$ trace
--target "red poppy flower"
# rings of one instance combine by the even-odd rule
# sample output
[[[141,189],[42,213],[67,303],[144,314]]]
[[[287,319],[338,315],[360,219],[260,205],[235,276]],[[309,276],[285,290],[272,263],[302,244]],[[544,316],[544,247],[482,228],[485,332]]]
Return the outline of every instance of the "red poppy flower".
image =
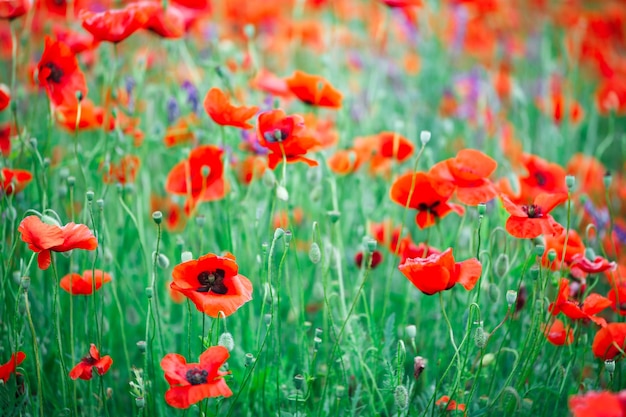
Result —
[[[174,39],[183,37],[185,33],[185,19],[183,14],[179,8],[175,5],[170,3],[165,8],[162,2],[154,1],[143,1],[139,3],[141,8],[149,17],[147,21],[144,25],[144,28],[154,33],[163,38],[170,39]]]
[[[45,270],[50,266],[51,260],[51,251],[60,252],[64,252],[75,249],[94,250],[98,247],[98,243],[96,238],[86,225],[71,223],[61,227],[56,225],[44,223],[38,216],[32,215],[23,219],[18,228],[22,239],[32,251],[38,253],[38,264],[40,269]]]
[[[279,163],[283,161],[283,153],[287,163],[303,162],[310,166],[318,166],[317,162],[304,156],[312,148],[319,145],[318,141],[304,134],[305,128],[303,118],[298,115],[287,116],[283,110],[279,109],[263,112],[257,116],[257,133],[259,145],[270,150],[268,157],[268,167],[273,170]]]
[[[92,380],[92,372],[93,368],[96,368],[97,373],[100,375],[104,375],[109,369],[113,362],[109,355],[101,357],[99,352],[95,345],[96,344],[91,344],[89,354],[82,359],[69,373],[70,378],[74,380],[79,378],[85,380]]]
[[[169,197],[160,197],[155,195],[151,195],[150,214],[157,210],[162,212],[165,219],[164,223],[167,229],[171,231],[181,231],[184,227],[186,223],[186,218],[180,207]]]
[[[416,224],[422,229],[434,225],[437,220],[444,217],[453,211],[462,216],[464,212],[463,207],[447,202],[451,194],[451,190],[444,190],[446,193],[442,193],[434,186],[432,175],[422,172],[407,173],[397,178],[392,185],[390,191],[390,199],[399,205],[408,207],[419,211],[416,217]],[[413,184],[413,193],[410,192]]]
[[[104,172],[103,181],[105,184],[118,183],[122,184],[133,183],[140,165],[140,159],[134,155],[126,155],[120,159],[119,164],[111,163],[110,164],[108,172]]]
[[[571,291],[568,279],[562,278],[560,282],[559,291],[557,298],[554,303],[550,303],[549,311],[555,316],[562,312],[568,317],[573,320],[577,320],[586,319],[594,321],[597,325],[602,325],[607,322],[602,318],[594,316],[612,304],[610,300],[598,294],[594,293],[588,295],[582,304],[575,300],[570,300]]]
[[[402,162],[410,158],[414,151],[414,146],[412,142],[405,137],[397,133],[386,131],[378,134],[377,137],[379,141],[379,151],[380,155],[386,158],[391,158],[395,159],[399,162]]]
[[[430,169],[429,173],[437,179],[437,188],[442,189],[456,189],[458,199],[463,203],[474,207],[480,203],[485,203],[497,197],[497,191],[495,185],[487,178],[494,172],[497,167],[496,161],[477,150],[471,149],[465,149],[458,152],[457,156],[440,162],[436,164]]]
[[[569,234],[566,234],[564,229],[559,235],[555,236],[545,235],[545,251],[542,260],[542,265],[545,267],[550,267],[554,271],[561,270],[561,260],[565,251],[564,261],[567,266],[572,262],[574,256],[579,255],[584,255],[585,250],[585,246],[579,234],[575,230],[570,229]],[[548,252],[553,249],[557,255],[553,261],[550,261],[548,257]],[[567,237],[567,246],[565,246],[566,235]]]
[[[251,81],[251,86],[274,96],[279,97],[289,97],[292,95],[286,82],[284,79],[277,76],[264,68],[261,68],[256,75]]]
[[[254,126],[246,122],[258,112],[258,107],[234,106],[230,103],[227,95],[218,88],[213,87],[209,90],[204,100],[204,108],[207,113],[215,123],[224,126],[231,126],[238,127],[242,129],[249,129]]]
[[[519,178],[520,188],[520,194],[516,202],[527,202],[533,199],[538,195],[542,193],[559,194],[567,192],[565,181],[566,172],[563,167],[557,164],[551,163],[535,155],[523,153],[521,159],[522,165],[527,172],[525,176]]]
[[[238,274],[238,266],[233,255],[221,257],[214,254],[207,254],[198,259],[184,262],[174,267],[172,274],[173,278],[171,288],[184,294],[196,305],[197,309],[212,317],[218,317],[221,313],[224,317],[232,314],[244,304],[252,299],[252,283],[242,275]]]
[[[444,395],[437,400],[435,404],[439,406],[444,407],[446,411],[465,411],[467,405],[458,403],[454,400],[450,400],[450,396]]]
[[[621,391],[618,393],[606,392],[595,392],[591,391],[584,394],[572,396],[569,400],[569,407],[573,417],[622,417],[626,415],[626,391]]]
[[[165,395],[166,402],[171,406],[177,408],[187,408],[203,399],[222,396],[229,397],[233,394],[223,377],[231,372],[219,371],[230,355],[228,351],[224,346],[215,346],[209,348],[200,355],[199,363],[187,363],[185,358],[179,354],[169,353],[161,360],[161,366],[165,373],[165,377],[170,386]]]
[[[476,284],[482,273],[482,265],[477,259],[473,258],[460,262],[456,262],[452,253],[452,249],[450,248],[441,253],[431,255],[425,258],[409,258],[402,264],[398,268],[419,290],[428,295],[432,295],[439,292],[450,289],[459,282],[466,290],[471,290]]]
[[[56,119],[60,126],[73,133],[77,129],[82,130],[103,128],[105,120],[105,112],[104,108],[97,106],[89,99],[83,99],[80,104],[80,119],[77,127],[78,109],[78,103],[67,105],[62,105],[55,108]],[[115,125],[115,120],[112,115],[107,116],[108,124],[108,131],[114,130]]]
[[[626,114],[626,76],[622,75],[615,75],[609,78],[605,78],[601,83],[596,92],[596,104],[601,114],[607,115],[611,112],[615,112],[618,115],[622,115]]]
[[[626,323],[609,323],[597,332],[592,345],[592,351],[597,358],[604,360],[611,360],[620,355],[624,356],[623,352],[626,348]]]
[[[93,36],[90,34],[82,31],[78,32],[74,31],[63,25],[54,25],[53,32],[56,39],[66,44],[75,55],[91,50],[97,46],[97,42],[95,42]]]
[[[373,269],[380,264],[383,260],[382,253],[376,250],[371,253],[371,262],[370,266],[372,270]],[[364,259],[368,259],[364,256],[362,250],[355,255],[355,262],[358,268],[361,268],[363,264]]]
[[[5,84],[0,84],[0,112],[4,111],[8,106],[9,106],[11,98],[11,93],[8,86]]]
[[[167,191],[175,194],[188,196],[188,200],[186,204],[186,210],[188,214],[193,210],[198,202],[214,201],[223,198],[226,192],[226,185],[223,175],[224,169],[222,159],[223,151],[217,147],[212,145],[203,145],[192,150],[187,160],[182,161],[175,165],[169,173],[167,178],[165,187]]]
[[[544,329],[544,334],[549,342],[557,346],[570,345],[574,341],[573,335],[573,331],[570,326],[565,327],[563,322],[559,319],[555,319],[552,324]]]
[[[40,85],[44,86],[51,102],[54,106],[69,105],[76,105],[77,101],[76,93],[80,91],[85,98],[87,94],[87,87],[84,75],[80,69],[76,57],[65,43],[58,41],[54,41],[49,37],[45,37],[45,48],[42,57],[38,64],[38,80]]]
[[[60,281],[61,288],[72,295],[89,295],[93,294],[94,278],[93,270],[85,270],[82,275],[82,276],[76,273],[65,275]],[[101,270],[95,270],[95,291],[99,290],[103,284],[111,281],[111,276]]]
[[[611,302],[611,308],[617,313],[623,316],[626,316],[626,284],[620,283],[612,288],[608,293],[607,297]]]
[[[185,143],[195,143],[195,136],[192,128],[199,123],[199,120],[195,113],[191,113],[188,115],[180,118],[172,125],[167,128],[164,139],[163,140],[166,147],[171,147]]]
[[[5,19],[12,20],[20,17],[26,14],[30,8],[32,4],[32,0],[4,0],[0,2],[0,19]]]
[[[20,365],[24,360],[26,356],[24,352],[19,351],[17,354],[12,354],[8,362],[0,365],[0,381],[3,381],[4,383],[8,382],[11,374],[15,373],[16,367]]]
[[[118,43],[124,40],[144,26],[150,17],[144,10],[140,3],[132,3],[121,9],[112,9],[101,12],[94,12],[86,10],[81,11],[80,16],[83,28],[92,34],[97,41],[105,41],[113,43]]]
[[[342,94],[337,90],[324,78],[320,76],[307,74],[301,71],[295,71],[291,77],[285,79],[287,86],[291,92],[303,102],[309,105],[332,108],[337,109],[341,108]]]
[[[507,231],[513,236],[519,238],[528,239],[535,238],[543,234],[555,236],[563,233],[564,228],[558,223],[553,218],[549,213],[554,208],[567,200],[567,194],[548,194],[542,193],[535,198],[532,204],[519,206],[515,204],[507,197],[503,195],[501,197],[504,207],[511,216],[508,218],[505,226]]]
[[[8,157],[11,152],[11,138],[15,132],[14,127],[9,123],[0,123],[0,152],[3,156]]]
[[[4,191],[5,195],[9,195],[21,192],[30,182],[32,179],[32,175],[29,171],[18,169],[1,168],[0,173],[0,190]]]
[[[582,254],[577,254],[572,257],[570,265],[571,270],[577,269],[585,273],[591,273],[593,274],[607,271],[616,269],[617,264],[614,262],[610,262],[605,258],[597,255],[593,261],[588,259]]]

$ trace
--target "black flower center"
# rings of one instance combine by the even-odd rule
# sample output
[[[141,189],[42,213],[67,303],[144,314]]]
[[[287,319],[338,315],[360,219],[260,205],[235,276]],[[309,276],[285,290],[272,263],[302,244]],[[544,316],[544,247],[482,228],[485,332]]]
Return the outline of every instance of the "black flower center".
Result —
[[[208,292],[210,291],[217,294],[226,294],[228,290],[224,283],[225,273],[224,269],[217,269],[214,271],[203,271],[199,273],[197,277],[200,287],[195,291],[200,292]]]
[[[56,83],[60,83],[62,78],[64,74],[62,69],[59,66],[52,62],[47,62],[44,66],[50,70],[50,73],[46,79],[48,81]]]
[[[282,142],[288,138],[290,134],[290,130],[284,128],[282,129],[276,129],[272,131],[269,131],[264,133],[264,137],[266,141],[271,143]]]
[[[530,205],[522,206],[522,210],[527,214],[528,218],[538,218],[542,217],[542,212],[541,208],[534,204]]]
[[[422,202],[417,207],[419,211],[425,211],[434,212],[435,209],[440,205],[440,201],[437,201],[430,205]]]
[[[547,182],[547,178],[546,177],[543,173],[537,172],[533,174],[535,175],[534,176],[536,181],[539,186],[545,186]]]
[[[208,376],[208,371],[198,368],[194,368],[187,371],[185,377],[190,384],[195,385],[206,384]]]
[[[87,365],[95,365],[97,362],[97,360],[90,355],[86,355],[82,360],[82,364],[83,363]]]

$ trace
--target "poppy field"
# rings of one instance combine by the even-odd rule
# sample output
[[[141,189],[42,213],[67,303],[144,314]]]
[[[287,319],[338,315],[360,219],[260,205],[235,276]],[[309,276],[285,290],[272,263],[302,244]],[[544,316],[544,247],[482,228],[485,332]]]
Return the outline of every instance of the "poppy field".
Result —
[[[626,33],[626,0],[136,0],[0,0],[0,416],[386,416],[626,416]]]

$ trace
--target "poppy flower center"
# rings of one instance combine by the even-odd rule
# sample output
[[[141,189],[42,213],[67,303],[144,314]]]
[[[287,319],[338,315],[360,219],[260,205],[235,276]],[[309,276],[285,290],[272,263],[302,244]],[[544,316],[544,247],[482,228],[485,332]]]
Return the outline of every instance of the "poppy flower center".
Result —
[[[539,186],[545,186],[547,182],[547,178],[546,177],[543,173],[537,172],[534,175],[536,181]]]
[[[86,355],[82,360],[82,363],[86,365],[95,365],[97,362],[97,360],[90,355]]]
[[[49,62],[44,65],[44,66],[50,70],[50,73],[46,79],[48,81],[50,81],[56,83],[60,83],[62,78],[64,74],[62,69],[54,63],[53,62]]]
[[[271,143],[282,142],[288,138],[290,133],[290,131],[286,129],[282,128],[284,129],[276,129],[272,131],[268,131],[264,133],[264,137],[266,141]]]
[[[223,282],[225,277],[225,271],[222,269],[217,269],[214,271],[203,271],[199,273],[197,277],[200,287],[195,291],[200,292],[211,292],[222,295],[227,293],[228,289]]]
[[[530,205],[524,206],[522,206],[522,210],[527,214],[528,218],[538,218],[542,217],[542,212],[541,208],[534,204]]]
[[[425,211],[434,212],[434,211],[438,205],[439,206],[441,202],[439,201],[437,201],[432,204],[428,205],[427,203],[420,203],[418,206],[418,210],[421,211]]]
[[[186,372],[185,378],[190,384],[195,385],[206,384],[208,377],[208,371],[202,369],[196,368],[192,368]]]

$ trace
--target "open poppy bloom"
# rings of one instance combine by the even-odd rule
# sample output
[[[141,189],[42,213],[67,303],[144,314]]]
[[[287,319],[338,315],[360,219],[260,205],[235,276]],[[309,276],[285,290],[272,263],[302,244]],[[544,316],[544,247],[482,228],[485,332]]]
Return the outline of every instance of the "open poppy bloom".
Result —
[[[594,338],[592,346],[592,351],[597,358],[604,360],[611,360],[618,356],[625,356],[624,351],[626,348],[626,323],[609,323],[597,332]]]
[[[569,407],[573,417],[621,417],[626,415],[626,391],[623,390],[617,393],[607,391],[601,392],[595,392],[591,391],[584,394],[571,396],[569,400]]]
[[[204,145],[198,147],[191,151],[188,160],[181,161],[172,168],[167,177],[165,187],[167,191],[175,194],[189,196],[185,208],[188,214],[194,209],[198,202],[214,201],[223,198],[226,192],[226,185],[223,175],[224,169],[222,159],[223,151],[218,147],[211,145]]]
[[[515,204],[505,195],[500,195],[505,209],[511,216],[508,218],[505,226],[507,231],[513,236],[518,238],[527,239],[535,238],[543,234],[555,236],[560,235],[565,229],[558,223],[557,223],[549,213],[557,206],[567,200],[567,194],[548,194],[542,193],[535,198],[532,204],[519,206]]]
[[[318,166],[317,161],[305,157],[306,153],[312,148],[320,145],[317,140],[304,134],[305,128],[303,118],[298,115],[287,116],[284,111],[280,109],[263,112],[257,117],[257,133],[260,146],[267,148],[270,152],[268,155],[268,167],[273,170],[277,165],[285,159],[287,163],[303,162],[310,166]]]
[[[187,408],[206,398],[219,397],[229,397],[233,394],[223,377],[231,372],[220,371],[220,367],[225,363],[229,356],[228,350],[222,346],[215,346],[209,348],[200,355],[199,363],[187,363],[183,356],[173,353],[168,354],[161,360],[161,366],[165,373],[165,377],[170,387],[165,394],[165,400],[170,406],[182,409]]]
[[[87,94],[87,87],[85,77],[78,65],[77,59],[70,49],[65,43],[53,40],[46,35],[45,42],[45,49],[37,67],[39,84],[45,87],[47,93],[51,103],[55,106],[68,105],[76,105],[78,101],[76,96],[77,92],[81,92],[84,98]]]
[[[458,152],[457,156],[440,162],[431,167],[429,173],[436,178],[438,189],[456,189],[457,197],[460,202],[471,206],[475,206],[481,203],[485,203],[497,197],[497,191],[495,186],[488,178],[494,172],[497,167],[496,161],[477,150],[471,149],[464,149]]]
[[[76,120],[79,116],[78,103],[67,105],[62,105],[55,108],[55,113],[56,119],[60,126],[71,132],[77,130],[97,129],[103,127],[105,122],[105,112],[104,108],[97,106],[89,99],[83,99],[80,104],[80,120]],[[114,130],[115,125],[115,121],[112,115],[109,115],[107,119],[108,121],[108,131]]]
[[[405,137],[395,132],[386,131],[378,134],[377,136],[379,143],[379,152],[382,157],[395,159],[399,162],[402,162],[410,158],[414,151],[414,146],[412,142]]]
[[[585,250],[585,246],[579,234],[574,229],[570,229],[568,235],[564,229],[560,234],[555,236],[547,235],[545,236],[545,251],[542,260],[542,266],[549,268],[554,271],[557,271],[561,269],[561,259],[563,258],[564,263],[568,266],[576,255],[584,256]],[[558,256],[551,262],[548,255],[549,250],[554,250]],[[567,245],[565,245],[566,238],[567,236]]]
[[[166,147],[171,147],[185,143],[195,143],[195,136],[193,131],[194,127],[199,123],[199,119],[195,113],[190,113],[189,115],[180,117],[175,123],[167,128],[165,134],[163,141],[164,141]]]
[[[382,253],[376,250],[371,253],[372,254],[366,255],[360,250],[355,256],[355,263],[359,269],[363,266],[363,261],[366,260],[370,265],[366,264],[365,267],[369,267],[372,269],[376,268],[383,260]],[[372,257],[370,262],[369,257]]]
[[[12,20],[20,17],[26,14],[30,8],[32,4],[32,0],[4,0],[0,2],[0,19],[5,19]]]
[[[29,171],[18,169],[1,168],[0,173],[0,190],[4,191],[5,195],[9,195],[21,192],[30,182],[32,179],[32,175]]]
[[[244,304],[252,299],[252,283],[245,277],[238,273],[238,266],[234,257],[230,253],[226,256],[220,256],[213,254],[207,254],[196,260],[191,260],[177,265],[172,272],[173,280],[171,288],[184,294],[195,304],[198,310],[212,317],[217,318],[220,314],[224,317],[231,315]]]
[[[463,207],[448,202],[448,201],[453,190],[449,189],[442,193],[435,185],[431,175],[423,172],[417,172],[415,173],[407,173],[397,178],[392,185],[390,191],[390,196],[391,200],[400,205],[417,210],[416,223],[422,229],[428,227],[433,226],[437,220],[447,215],[453,211],[460,215],[464,213]]]
[[[570,265],[571,270],[577,269],[585,273],[591,273],[593,274],[613,270],[618,266],[615,262],[610,262],[605,258],[600,256],[596,256],[593,261],[588,259],[582,254],[577,254],[572,257]]]
[[[95,282],[95,291],[99,290],[103,284],[111,281],[111,276],[101,270],[95,270],[95,281],[94,278],[93,270],[85,270],[82,275],[75,273],[65,275],[60,281],[60,287],[64,290],[72,295],[91,295],[94,291],[94,280]]]
[[[621,283],[612,287],[607,294],[607,298],[611,301],[611,308],[617,313],[622,316],[626,316],[626,284]]]
[[[99,352],[95,345],[96,344],[91,344],[89,354],[82,359],[69,373],[70,378],[74,380],[79,378],[85,380],[91,380],[93,376],[92,372],[94,367],[99,375],[104,375],[109,369],[113,362],[111,357],[108,355],[101,357]]]
[[[554,316],[562,312],[568,317],[573,320],[589,319],[599,325],[603,325],[607,322],[602,318],[594,316],[612,304],[610,300],[596,293],[592,293],[587,296],[582,304],[577,301],[570,300],[571,291],[568,279],[562,278],[560,282],[558,296],[554,303],[550,303],[549,310]]]
[[[3,381],[4,383],[8,382],[9,378],[10,378],[11,374],[15,373],[16,367],[20,365],[24,360],[26,356],[24,352],[19,351],[17,354],[12,354],[8,362],[0,365],[0,381]]]
[[[142,1],[140,6],[149,17],[144,25],[144,29],[148,30],[163,38],[170,39],[175,39],[183,37],[185,33],[185,19],[183,14],[179,8],[174,4],[168,4],[165,8],[162,2],[154,1]]]
[[[452,249],[450,248],[441,253],[431,255],[425,258],[408,258],[398,268],[419,290],[428,295],[432,295],[439,292],[451,289],[455,285],[459,283],[467,290],[471,290],[476,284],[482,273],[482,265],[477,259],[473,258],[460,262],[456,262],[452,253]]]
[[[80,16],[83,28],[92,34],[97,41],[105,41],[113,43],[119,43],[127,38],[146,24],[150,16],[145,12],[141,3],[132,3],[121,9],[112,9],[99,12],[94,12],[86,10],[81,11]]]
[[[296,97],[306,104],[315,106],[326,107],[337,109],[341,108],[342,94],[337,90],[323,77],[315,75],[311,75],[301,71],[295,71],[291,77],[285,79],[288,88]]]
[[[555,319],[552,324],[544,329],[544,334],[549,342],[557,346],[570,345],[574,341],[573,335],[573,331],[570,326],[565,327],[564,323],[560,319]]]
[[[40,269],[45,270],[51,265],[51,251],[60,252],[64,252],[75,249],[94,250],[98,247],[98,242],[96,238],[86,225],[82,224],[69,223],[64,226],[44,223],[38,216],[32,215],[23,219],[18,228],[22,239],[32,251],[38,253],[38,264]]]
[[[241,106],[238,107],[231,104],[227,95],[218,88],[213,87],[209,90],[204,100],[204,108],[207,113],[215,123],[224,126],[231,126],[238,127],[242,129],[249,129],[254,127],[246,121],[254,116],[259,109],[255,106],[251,107]]]
[[[564,168],[557,164],[549,162],[535,155],[524,153],[521,158],[521,162],[527,173],[525,176],[519,178],[520,186],[520,195],[521,201],[533,200],[536,196],[542,193],[559,194],[567,192],[565,181],[566,172]]]

